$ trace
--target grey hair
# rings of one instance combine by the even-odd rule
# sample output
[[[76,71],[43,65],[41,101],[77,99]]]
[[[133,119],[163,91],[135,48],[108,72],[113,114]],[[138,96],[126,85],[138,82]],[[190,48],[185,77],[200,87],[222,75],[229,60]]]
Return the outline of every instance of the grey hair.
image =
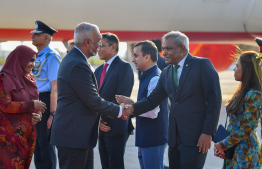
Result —
[[[49,44],[52,40],[52,36],[46,33],[43,33],[48,36],[49,39],[48,40]]]
[[[189,51],[189,39],[185,34],[178,31],[171,31],[164,35],[162,39],[165,40],[171,37],[174,38],[175,42],[175,43],[177,46],[184,45],[187,50]]]
[[[49,42],[53,41],[52,40],[52,36],[48,34],[47,34],[49,37]]]
[[[74,33],[74,38],[76,46],[81,46],[87,38],[88,39],[89,39],[93,41],[93,33],[95,29],[99,31],[99,28],[95,25],[90,23],[84,22],[81,23],[76,26]]]

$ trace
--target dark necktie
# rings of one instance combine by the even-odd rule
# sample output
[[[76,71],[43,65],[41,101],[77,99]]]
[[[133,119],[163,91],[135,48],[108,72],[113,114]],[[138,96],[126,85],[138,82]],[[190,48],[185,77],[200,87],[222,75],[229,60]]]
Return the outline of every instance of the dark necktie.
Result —
[[[177,88],[178,88],[177,77],[177,71],[180,66],[181,65],[175,65],[174,68],[174,81]]]
[[[106,70],[109,65],[110,64],[106,63],[105,62],[101,75],[100,79],[99,90],[102,84],[106,74]]]

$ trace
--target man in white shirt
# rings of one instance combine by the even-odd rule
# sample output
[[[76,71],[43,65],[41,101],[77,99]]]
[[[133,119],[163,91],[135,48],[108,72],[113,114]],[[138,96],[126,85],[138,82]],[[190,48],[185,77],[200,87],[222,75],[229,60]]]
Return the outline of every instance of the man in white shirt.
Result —
[[[136,142],[135,144],[138,148],[138,156],[141,168],[142,169],[163,169],[163,160],[165,148],[167,144],[168,128],[168,104],[167,99],[161,104],[154,109],[136,117]],[[135,65],[137,69],[142,72],[140,78],[140,82],[138,96],[137,101],[141,100],[146,97],[150,95],[150,94],[156,86],[161,72],[157,65],[158,53],[157,48],[153,42],[149,41],[144,41],[137,43],[134,47],[134,56],[132,61]],[[116,96],[119,103],[131,104],[131,102],[128,98],[121,96]]]
[[[103,33],[102,36],[101,43],[98,48],[98,52],[100,59],[105,61],[105,63],[98,67],[95,71],[95,75],[98,83],[99,89],[99,95],[106,100],[111,102],[116,103],[115,95],[122,95],[130,97],[134,83],[134,77],[133,70],[130,65],[130,64],[121,59],[118,55],[119,46],[119,42],[118,38],[115,34],[109,33]],[[130,133],[131,133],[134,128],[130,119],[124,121],[120,119],[111,119],[106,116],[102,115],[101,116],[99,128],[99,150],[102,168],[105,169],[124,169],[124,157],[126,142]]]

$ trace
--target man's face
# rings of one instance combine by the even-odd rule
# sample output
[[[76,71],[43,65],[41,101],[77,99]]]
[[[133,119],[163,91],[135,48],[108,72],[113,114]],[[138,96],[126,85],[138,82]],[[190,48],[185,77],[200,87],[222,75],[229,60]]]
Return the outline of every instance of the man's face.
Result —
[[[45,44],[48,37],[48,35],[44,33],[35,33],[31,36],[32,42],[32,44],[35,46],[40,46]]]
[[[167,39],[163,41],[162,50],[163,48],[163,54],[165,58],[167,64],[172,64],[177,65],[183,58],[184,57],[182,51],[181,52],[182,48],[183,47],[184,49],[184,46],[181,46],[180,47],[175,44],[175,41],[173,37],[171,37],[167,38]]]
[[[99,44],[98,53],[99,57],[101,60],[105,60],[107,62],[112,56],[113,54],[114,56],[114,49],[112,48],[112,44],[109,44],[106,39],[102,39],[101,42],[100,46]]]
[[[144,67],[145,63],[145,56],[143,56],[143,54],[141,50],[142,49],[142,45],[135,47],[134,50],[134,56],[132,60],[132,61],[135,65],[137,70],[144,72],[145,70],[144,71],[145,65]]]
[[[95,56],[97,54],[97,50],[100,43],[101,45],[101,35],[99,31],[98,30],[94,30],[93,37],[94,38],[90,41],[92,41],[92,45],[90,49],[90,53],[91,55],[89,56]]]

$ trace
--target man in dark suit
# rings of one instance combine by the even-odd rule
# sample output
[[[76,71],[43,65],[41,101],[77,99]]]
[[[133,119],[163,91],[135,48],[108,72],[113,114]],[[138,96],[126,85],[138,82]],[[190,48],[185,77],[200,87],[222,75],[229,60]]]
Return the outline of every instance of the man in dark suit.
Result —
[[[93,149],[89,149],[88,154],[87,160],[86,162],[85,169],[93,169],[94,167],[94,151]],[[67,52],[68,54],[75,46],[75,44],[74,39],[72,39],[68,41]]]
[[[79,169],[84,169],[87,161],[89,148],[90,149],[95,147],[97,141],[99,117],[98,112],[112,119],[121,117],[122,113],[122,107],[104,100],[98,94],[98,89],[95,76],[91,69],[87,59],[92,56],[96,55],[98,46],[101,40],[101,36],[98,26],[84,22],[77,25],[74,34],[75,44],[76,46],[66,55],[61,64],[58,73],[58,102],[55,116],[53,122],[51,136],[51,143],[57,146],[58,152],[59,165],[61,169],[70,169],[74,168]]]
[[[169,135],[168,139],[169,149],[169,167],[172,169],[202,169],[204,165],[208,149],[210,149],[211,145],[212,137],[215,133],[219,117],[221,104],[221,93],[218,74],[209,59],[203,58],[195,57],[188,53],[189,49],[189,41],[186,35],[177,31],[172,31],[163,36],[163,44],[162,48],[167,64],[171,64],[162,73],[155,89],[148,97],[138,102],[131,105],[125,105],[125,109],[129,110],[129,114],[123,113],[128,116],[132,113],[136,116],[154,108],[168,97],[171,101],[171,106],[169,118]]]
[[[111,102],[116,103],[115,95],[122,95],[130,97],[134,83],[134,76],[133,71],[129,63],[125,62],[117,55],[119,47],[119,42],[118,38],[115,34],[109,33],[103,33],[102,36],[101,44],[98,49],[98,52],[100,59],[105,61],[105,63],[97,68],[95,72],[96,79],[99,86],[99,95],[106,100]],[[104,169],[124,169],[124,155],[126,142],[129,135],[133,131],[133,126],[130,117],[129,120],[113,119],[109,118],[105,115],[101,115],[99,135],[99,150],[102,167]],[[105,76],[102,75],[105,74]]]

